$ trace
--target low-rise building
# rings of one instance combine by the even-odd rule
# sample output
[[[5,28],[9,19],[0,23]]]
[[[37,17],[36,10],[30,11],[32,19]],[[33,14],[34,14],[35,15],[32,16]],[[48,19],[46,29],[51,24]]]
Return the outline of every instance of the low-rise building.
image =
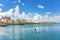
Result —
[[[3,17],[2,18],[2,22],[10,23],[11,22],[11,18],[9,17],[5,16]]]

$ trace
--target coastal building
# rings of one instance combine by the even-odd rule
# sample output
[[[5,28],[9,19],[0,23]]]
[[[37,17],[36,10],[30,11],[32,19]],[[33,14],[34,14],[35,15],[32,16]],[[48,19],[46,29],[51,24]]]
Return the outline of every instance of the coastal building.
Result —
[[[9,17],[5,16],[3,17],[2,18],[2,22],[10,23],[11,22],[11,18]]]
[[[2,22],[2,19],[0,19],[0,22]]]

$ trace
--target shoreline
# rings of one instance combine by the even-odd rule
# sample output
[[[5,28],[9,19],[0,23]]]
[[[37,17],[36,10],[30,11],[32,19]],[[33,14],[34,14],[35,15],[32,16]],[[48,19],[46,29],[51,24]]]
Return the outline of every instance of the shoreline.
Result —
[[[27,22],[23,23],[7,23],[3,24],[5,23],[1,24],[0,25],[1,26],[5,26],[16,25],[24,25],[35,24],[43,24],[41,25],[45,24],[43,25],[47,24],[45,25],[52,24],[60,24],[60,23],[50,22],[46,22],[34,23],[30,22]]]

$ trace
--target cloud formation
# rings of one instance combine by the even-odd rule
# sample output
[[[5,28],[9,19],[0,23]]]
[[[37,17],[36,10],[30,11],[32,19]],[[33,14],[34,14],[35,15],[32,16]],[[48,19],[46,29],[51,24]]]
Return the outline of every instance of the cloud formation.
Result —
[[[0,17],[3,16],[9,16],[13,18],[11,19],[22,19],[20,20],[24,19],[29,22],[60,22],[60,15],[51,16],[47,15],[52,13],[50,12],[46,12],[46,13],[43,17],[42,15],[38,13],[34,13],[33,16],[31,12],[27,13],[24,12],[20,13],[20,9],[18,4],[16,7],[9,10],[5,12],[0,12]]]
[[[22,3],[22,7],[23,6],[26,4]]]
[[[51,12],[46,12],[47,15],[52,14]]]
[[[3,16],[7,16],[11,17],[13,13],[13,9],[11,9],[6,12],[1,12],[0,14],[1,18]]]
[[[19,3],[21,3],[21,0],[18,0]]]
[[[38,8],[43,9],[44,9],[44,6],[40,5],[37,5]]]
[[[0,9],[0,13],[2,11],[1,7]]]
[[[0,7],[4,6],[2,5],[4,4],[0,4]]]

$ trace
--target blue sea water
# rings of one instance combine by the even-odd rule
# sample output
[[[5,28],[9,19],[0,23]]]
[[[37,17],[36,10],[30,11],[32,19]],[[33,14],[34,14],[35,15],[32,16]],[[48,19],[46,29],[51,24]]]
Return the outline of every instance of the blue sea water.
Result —
[[[0,40],[60,40],[60,24],[36,24],[38,25],[34,24],[31,24],[27,25],[15,25],[3,27],[0,27]],[[35,30],[36,27],[36,32]]]

